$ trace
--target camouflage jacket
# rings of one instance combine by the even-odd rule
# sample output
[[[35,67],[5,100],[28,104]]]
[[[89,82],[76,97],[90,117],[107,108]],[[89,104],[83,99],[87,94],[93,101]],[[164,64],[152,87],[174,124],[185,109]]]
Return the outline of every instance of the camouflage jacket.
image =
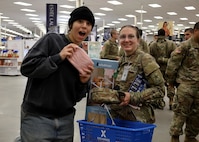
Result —
[[[112,41],[110,39],[108,40],[104,43],[104,45],[103,49],[100,54],[100,55],[102,59],[106,59],[115,60],[117,59],[118,55],[119,48],[117,43]]]
[[[140,92],[131,92],[131,104],[156,104],[156,107],[160,108],[165,106],[164,105],[165,105],[163,99],[164,95],[164,80],[162,75],[159,69],[159,65],[157,64],[152,56],[147,53],[145,53],[139,49],[137,49],[135,53],[129,57],[122,56],[120,60],[118,71],[118,72],[115,83],[120,89],[120,91],[128,92],[130,85],[131,87],[132,82],[136,77],[139,74],[143,74],[148,83],[147,88],[144,90]],[[129,67],[127,79],[124,81],[121,80],[123,72],[124,72],[124,68],[127,64]],[[163,101],[158,104],[163,106],[157,106],[157,99],[159,102],[159,100]]]
[[[166,68],[167,67],[167,63],[170,57],[170,55],[176,48],[176,44],[172,41],[168,40],[164,38],[158,38],[158,40],[151,43],[150,48],[149,46],[150,52],[150,54],[155,58],[157,63],[159,64],[160,68],[161,71],[164,76]]]
[[[166,71],[166,79],[169,84],[174,84],[175,82],[180,83],[194,84],[197,82],[199,82],[199,44],[195,42],[193,38],[190,38],[189,40],[182,42],[180,46],[178,47],[172,52],[171,57],[168,62],[168,65]]]
[[[146,53],[149,53],[150,52],[148,47],[147,42],[142,39],[140,39],[139,46],[137,47]]]

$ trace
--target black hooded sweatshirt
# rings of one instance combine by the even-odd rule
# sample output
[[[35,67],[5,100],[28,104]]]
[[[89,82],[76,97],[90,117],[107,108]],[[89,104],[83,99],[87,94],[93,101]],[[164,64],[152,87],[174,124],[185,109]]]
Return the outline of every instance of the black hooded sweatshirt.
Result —
[[[59,54],[63,47],[71,43],[67,37],[63,33],[62,35],[54,33],[48,33],[36,42],[26,55],[22,63],[20,70],[22,74],[28,78],[22,105],[22,108],[24,112],[51,118],[61,117],[66,115],[75,111],[74,107],[78,101],[79,101],[85,96],[88,91],[88,83],[83,84],[80,81],[79,73],[70,62],[66,59],[62,60]]]

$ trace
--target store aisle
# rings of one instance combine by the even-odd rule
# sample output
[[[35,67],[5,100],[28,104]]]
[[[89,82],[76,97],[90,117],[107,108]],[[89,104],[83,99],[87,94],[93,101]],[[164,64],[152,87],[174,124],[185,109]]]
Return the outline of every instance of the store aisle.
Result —
[[[19,135],[20,119],[20,104],[21,104],[26,83],[26,78],[22,76],[0,76],[0,142],[13,142],[15,138]],[[165,98],[167,104],[166,108],[163,110],[156,110],[156,123],[157,127],[155,128],[153,138],[153,142],[169,142],[170,140],[169,131],[169,127],[171,119],[173,114],[168,108],[168,101],[166,97]],[[77,110],[75,119],[75,135],[74,142],[80,142],[79,135],[79,129],[78,125],[76,121],[77,120],[83,119],[85,114],[85,107],[86,99],[84,99],[79,103],[77,104],[76,108]],[[181,142],[183,142],[184,136],[181,136]]]

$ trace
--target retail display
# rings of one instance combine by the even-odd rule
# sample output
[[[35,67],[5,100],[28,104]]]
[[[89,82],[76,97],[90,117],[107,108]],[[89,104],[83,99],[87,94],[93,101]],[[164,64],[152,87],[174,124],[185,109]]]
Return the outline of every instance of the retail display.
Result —
[[[18,51],[16,50],[7,49],[3,49],[0,53],[0,75],[20,75],[19,71],[18,70],[18,62],[17,60],[19,56],[18,55]]]

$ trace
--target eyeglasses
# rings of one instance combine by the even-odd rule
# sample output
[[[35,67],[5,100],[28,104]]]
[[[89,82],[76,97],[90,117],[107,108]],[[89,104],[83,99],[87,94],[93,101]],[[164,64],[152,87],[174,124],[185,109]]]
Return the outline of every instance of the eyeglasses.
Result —
[[[135,35],[130,34],[128,35],[121,35],[120,34],[119,39],[123,40],[127,38],[131,40],[131,39],[135,38]]]

